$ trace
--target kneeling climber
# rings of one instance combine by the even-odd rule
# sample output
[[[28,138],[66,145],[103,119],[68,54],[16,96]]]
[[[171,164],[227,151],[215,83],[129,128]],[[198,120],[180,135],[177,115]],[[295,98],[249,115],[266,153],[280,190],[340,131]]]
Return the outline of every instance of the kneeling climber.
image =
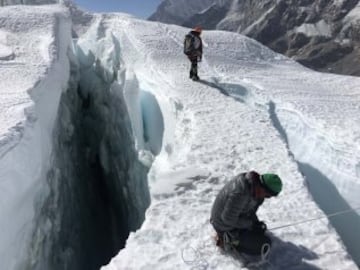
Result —
[[[269,173],[261,175],[254,171],[241,173],[228,182],[220,191],[215,200],[212,208],[210,221],[217,233],[217,245],[227,250],[234,249],[238,252],[250,255],[261,255],[268,252],[271,247],[271,239],[266,233],[267,228],[265,223],[259,220],[256,214],[258,207],[263,203],[265,198],[269,198],[278,195],[282,189],[282,182],[278,175]]]

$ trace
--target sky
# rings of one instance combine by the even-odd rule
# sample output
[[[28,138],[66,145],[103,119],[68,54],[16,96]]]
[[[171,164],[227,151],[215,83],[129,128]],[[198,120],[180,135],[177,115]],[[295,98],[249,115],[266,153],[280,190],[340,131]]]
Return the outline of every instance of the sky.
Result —
[[[155,11],[158,6],[163,0],[106,0],[102,1],[96,0],[75,0],[75,3],[87,10],[97,12],[123,12],[131,14],[141,18],[147,18]]]
[[[58,188],[63,175],[72,175],[71,167],[62,170],[57,160],[71,154],[76,145],[73,134],[86,123],[76,127],[79,118],[98,127],[119,118],[118,111],[129,113],[131,121],[119,121],[126,132],[133,131],[136,150],[142,163],[149,168],[148,180],[151,202],[141,228],[131,234],[125,247],[101,270],[140,269],[171,269],[175,270],[204,269],[239,270],[242,264],[240,260],[221,251],[214,244],[214,230],[208,221],[213,201],[225,183],[235,175],[244,171],[275,172],[283,179],[284,187],[279,196],[268,200],[259,208],[258,215],[268,226],[273,245],[268,262],[276,269],[303,269],[354,270],[358,268],[348,255],[349,251],[360,266],[360,235],[355,233],[360,226],[359,216],[340,215],[339,225],[329,215],[360,204],[359,194],[360,134],[360,78],[314,72],[242,35],[223,31],[206,31],[203,36],[206,49],[198,70],[201,81],[193,82],[188,78],[190,63],[182,52],[182,42],[186,29],[173,25],[164,25],[122,16],[105,16],[95,21],[86,35],[80,36],[76,43],[72,41],[71,20],[62,7],[52,5],[41,8],[28,6],[0,8],[0,232],[0,260],[2,269],[15,270],[26,254],[31,254],[31,263],[48,263],[48,246],[56,246],[57,232],[68,234],[72,222],[78,223],[82,218],[61,222],[52,219],[61,209],[60,203],[67,198]],[[110,152],[122,152],[123,133],[119,132],[117,140],[105,134],[113,134],[113,128],[106,127],[100,145],[99,164],[111,172]],[[141,186],[132,180],[125,184],[120,181],[116,183],[124,190],[117,195],[130,199],[133,206],[141,201]],[[78,80],[92,82],[90,75],[108,85],[95,91],[80,86]],[[76,97],[92,97],[85,111],[81,109],[81,102],[70,103]],[[73,254],[71,248],[61,246],[60,264]],[[138,175],[137,167],[127,165],[129,175]],[[64,144],[61,153],[55,151],[54,144]],[[126,103],[119,109],[117,101],[123,97]],[[57,133],[59,122],[63,125],[63,133]],[[111,161],[128,164],[128,160],[116,159]],[[75,230],[73,240],[82,239]],[[80,205],[64,209],[70,212]],[[79,164],[90,160],[79,158]],[[49,266],[37,269],[54,269]],[[107,143],[114,151],[107,150]]]

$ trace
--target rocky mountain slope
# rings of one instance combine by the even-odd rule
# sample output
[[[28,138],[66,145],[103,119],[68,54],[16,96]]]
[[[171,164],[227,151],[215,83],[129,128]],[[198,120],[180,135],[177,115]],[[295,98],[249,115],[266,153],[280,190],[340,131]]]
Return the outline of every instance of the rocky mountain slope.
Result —
[[[15,5],[33,5],[50,4],[54,4],[59,2],[59,0],[0,0],[0,6]]]
[[[196,1],[201,9],[191,9],[194,13],[179,16],[181,9],[189,11],[188,4],[183,1],[171,0],[165,0],[158,9],[149,19],[191,27],[200,24],[206,29],[214,29],[232,31],[246,35],[257,40],[275,51],[291,57],[306,66],[315,70],[352,75],[360,75],[360,5],[359,0],[260,0],[256,1],[250,0],[200,0]],[[163,7],[173,7],[172,9]]]
[[[159,5],[157,10],[154,14],[150,16],[149,20],[156,21],[160,21],[165,23],[178,24],[182,24],[191,17],[195,14],[199,13],[206,9],[210,6],[216,1],[212,0],[202,0],[198,1],[180,0],[174,1],[164,1]]]

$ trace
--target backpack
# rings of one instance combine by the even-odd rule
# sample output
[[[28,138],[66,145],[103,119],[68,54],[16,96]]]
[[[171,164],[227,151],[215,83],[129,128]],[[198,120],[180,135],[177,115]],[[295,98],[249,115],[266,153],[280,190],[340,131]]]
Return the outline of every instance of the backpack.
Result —
[[[195,51],[194,42],[195,44],[195,39],[194,35],[193,35],[189,33],[189,34],[186,35],[184,41],[184,54],[186,55],[190,55]]]

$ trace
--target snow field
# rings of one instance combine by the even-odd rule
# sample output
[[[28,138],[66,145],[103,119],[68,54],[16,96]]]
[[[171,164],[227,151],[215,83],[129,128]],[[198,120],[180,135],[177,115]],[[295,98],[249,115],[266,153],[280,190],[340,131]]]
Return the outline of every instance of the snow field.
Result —
[[[150,174],[150,191],[155,191],[142,228],[129,236],[125,249],[120,252],[105,269],[195,269],[238,269],[241,263],[230,256],[225,256],[213,246],[213,233],[209,220],[211,205],[218,191],[228,179],[237,173],[252,169],[262,172],[272,171],[278,173],[284,180],[284,190],[278,198],[269,200],[259,211],[260,218],[266,220],[270,228],[323,215],[312,200],[287,144],[274,126],[268,107],[274,91],[262,86],[268,80],[278,80],[278,84],[286,81],[286,88],[296,77],[290,77],[287,81],[281,77],[272,77],[283,67],[307,73],[303,68],[293,62],[271,52],[255,42],[241,36],[220,32],[204,32],[203,38],[206,45],[204,62],[200,68],[200,76],[206,83],[195,83],[187,79],[189,64],[183,55],[174,53],[181,50],[182,38],[187,30],[176,27],[142,22],[137,20],[130,21],[113,18],[111,24],[115,36],[120,38],[123,61],[134,70],[140,87],[152,92],[157,97],[165,119],[173,118],[176,123],[165,121],[164,139],[162,151],[153,164]],[[337,266],[343,269],[355,269],[353,262],[349,261],[341,243],[326,219],[312,222],[310,231],[309,224],[274,231],[274,251],[271,261],[276,269],[288,269]],[[166,178],[168,182],[176,182],[169,188],[161,189]],[[221,88],[234,96],[228,97],[220,93]],[[226,36],[226,42],[221,43],[222,35]],[[120,31],[131,28],[136,31]],[[184,254],[193,260],[184,259]],[[255,81],[253,74],[259,74]]]
[[[182,54],[182,40],[188,29],[175,26],[143,21],[121,14],[99,14],[88,32],[88,36],[96,36],[104,42],[83,44],[84,53],[89,57],[79,57],[82,64],[119,67],[117,79],[127,101],[137,148],[144,164],[152,164],[149,181],[152,203],[146,213],[146,220],[138,231],[131,233],[126,246],[104,269],[238,269],[242,267],[240,261],[217,250],[213,240],[214,232],[209,222],[210,209],[217,193],[228,180],[237,173],[254,169],[261,173],[276,171],[284,181],[284,189],[279,197],[268,200],[259,210],[259,217],[267,222],[270,229],[315,217],[325,217],[309,193],[306,181],[300,172],[296,159],[313,164],[325,174],[340,180],[342,194],[349,194],[350,201],[357,200],[350,189],[357,190],[359,183],[359,118],[360,80],[356,78],[322,74],[310,71],[282,56],[275,54],[258,43],[240,35],[217,31],[203,33],[204,57],[199,74],[203,81],[195,83],[188,79],[189,62]],[[26,257],[26,243],[34,229],[32,224],[44,198],[48,195],[41,184],[48,169],[52,145],[52,131],[61,92],[66,89],[69,76],[70,19],[66,11],[56,6],[39,7],[8,7],[0,9],[0,105],[1,124],[0,129],[0,230],[5,233],[0,236],[0,259],[6,270],[25,266],[22,259]],[[349,257],[340,239],[327,219],[323,218],[312,222],[271,231],[274,245],[270,260],[274,269],[358,269]],[[114,73],[104,71],[102,78],[106,81],[114,80]],[[350,178],[353,185],[349,188],[345,182]],[[48,228],[38,228],[38,232],[46,232]],[[96,60],[96,55],[105,56]]]

